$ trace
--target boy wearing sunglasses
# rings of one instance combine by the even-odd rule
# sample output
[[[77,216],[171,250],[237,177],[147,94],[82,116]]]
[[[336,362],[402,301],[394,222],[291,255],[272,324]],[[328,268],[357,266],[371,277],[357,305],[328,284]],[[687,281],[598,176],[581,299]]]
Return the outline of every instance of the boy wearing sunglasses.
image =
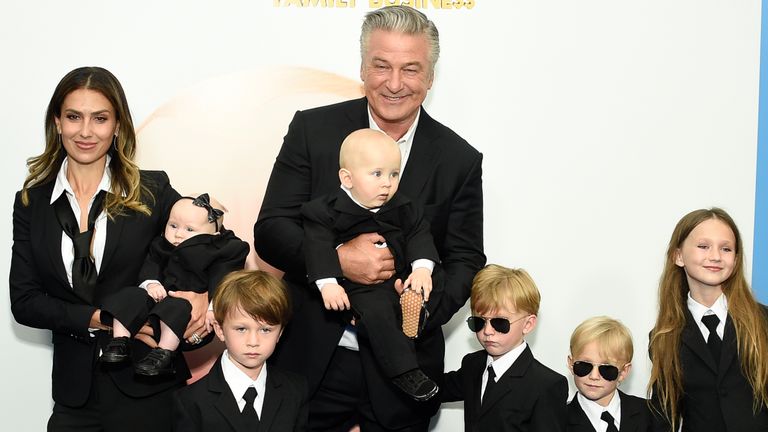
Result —
[[[540,294],[534,282],[524,270],[507,268],[491,264],[481,270],[474,278],[470,297],[472,314],[466,322],[484,349],[464,356],[460,370],[444,374],[445,381],[440,393],[441,401],[445,402],[463,400],[465,430],[492,431],[496,432],[515,431],[565,432],[566,421],[567,381],[565,377],[553,371],[536,360],[524,338],[535,328],[540,302]]]
[[[568,366],[574,377],[574,381],[578,391],[568,406],[568,432],[597,432],[646,431],[650,427],[647,400],[622,393],[617,387],[629,375],[633,353],[633,345],[630,332],[622,323],[609,317],[602,316],[588,319],[579,325],[574,331],[570,340],[570,354],[568,358]]]

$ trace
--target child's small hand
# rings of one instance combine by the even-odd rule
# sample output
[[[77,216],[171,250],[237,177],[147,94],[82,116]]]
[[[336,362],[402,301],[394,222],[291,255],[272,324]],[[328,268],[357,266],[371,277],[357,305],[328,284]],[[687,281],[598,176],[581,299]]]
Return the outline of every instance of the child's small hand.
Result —
[[[206,323],[205,321],[206,330],[208,333],[213,332],[213,325],[216,320],[214,314],[213,310],[208,310],[206,314]]]
[[[404,285],[404,288],[412,287],[417,292],[423,292],[424,300],[428,302],[432,287],[431,271],[427,268],[416,268],[409,276]]]
[[[162,285],[158,283],[152,283],[147,286],[147,292],[149,296],[153,298],[157,302],[163,300],[167,295],[166,291]]]
[[[338,311],[346,310],[350,308],[349,300],[344,288],[337,284],[327,283],[321,288],[321,293],[326,309]]]

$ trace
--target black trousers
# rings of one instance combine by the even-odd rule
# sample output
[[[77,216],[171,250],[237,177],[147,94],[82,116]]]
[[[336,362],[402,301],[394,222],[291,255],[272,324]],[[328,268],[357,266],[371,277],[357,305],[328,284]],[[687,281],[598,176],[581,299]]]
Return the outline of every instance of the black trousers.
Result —
[[[374,414],[368,394],[359,353],[342,347],[337,347],[318,390],[310,401],[309,408],[309,430],[315,432],[347,432],[356,424],[360,425],[362,432],[381,432],[385,431],[408,432],[427,432],[429,425],[429,420],[419,424],[396,430],[387,429],[380,425]]]
[[[357,323],[359,337],[367,338],[377,363],[388,378],[392,378],[401,374],[419,367],[414,342],[402,332],[399,296],[389,282],[377,285],[357,285],[350,283],[344,283]]]
[[[172,430],[172,418],[173,394],[181,385],[168,389],[147,397],[137,398],[126,395],[116,387],[111,377],[97,366],[94,372],[94,377],[89,398],[84,406],[75,408],[55,403],[47,427],[48,432],[168,432]]]
[[[102,323],[110,324],[113,318],[119,320],[134,336],[148,320],[153,328],[155,337],[159,339],[161,321],[168,325],[174,333],[180,340],[184,340],[184,333],[191,318],[192,306],[187,300],[168,296],[156,304],[143,288],[136,287],[125,287],[113,295],[105,299],[101,305],[102,313]]]

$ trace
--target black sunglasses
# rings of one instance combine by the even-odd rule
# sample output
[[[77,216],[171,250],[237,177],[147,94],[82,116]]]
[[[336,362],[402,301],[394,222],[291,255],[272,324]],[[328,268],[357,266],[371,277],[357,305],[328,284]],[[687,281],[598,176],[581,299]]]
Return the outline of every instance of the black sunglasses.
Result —
[[[579,377],[583,377],[589,375],[595,366],[597,366],[599,374],[607,381],[613,381],[617,379],[619,374],[619,368],[614,365],[606,364],[595,365],[591,363],[583,361],[576,361],[572,364],[572,368],[575,375]]]
[[[495,331],[505,334],[509,332],[511,324],[528,317],[530,315],[526,315],[510,322],[507,318],[495,317],[497,318],[486,318],[479,316],[470,316],[466,321],[470,330],[473,332],[480,332],[485,326],[486,320],[490,320],[490,324]]]

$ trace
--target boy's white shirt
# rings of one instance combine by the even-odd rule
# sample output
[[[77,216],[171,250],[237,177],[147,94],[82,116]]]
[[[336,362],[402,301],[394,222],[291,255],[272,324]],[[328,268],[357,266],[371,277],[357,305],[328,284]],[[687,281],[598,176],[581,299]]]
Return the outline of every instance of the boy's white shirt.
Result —
[[[481,401],[484,394],[486,387],[488,375],[488,366],[493,365],[494,372],[496,377],[494,381],[497,382],[519,357],[527,346],[527,342],[524,339],[521,344],[511,350],[495,360],[488,354],[485,368],[481,378]]]
[[[606,432],[607,430],[608,424],[600,418],[604,411],[608,411],[614,419],[614,422],[617,429],[620,429],[621,415],[621,406],[620,397],[617,390],[614,390],[614,394],[607,407],[603,407],[597,403],[584,397],[580,392],[577,392],[577,401],[593,426],[596,432]]]
[[[701,320],[704,315],[716,314],[720,321],[716,329],[717,332],[721,340],[723,339],[725,322],[726,322],[728,310],[728,304],[727,299],[724,293],[722,293],[710,308],[701,304],[694,300],[689,291],[687,299],[687,306],[705,341],[709,338],[709,331],[708,329]]]
[[[266,363],[264,363],[257,379],[254,381],[234,364],[228,355],[228,350],[225,350],[221,359],[221,363],[223,375],[238,405],[238,409],[242,412],[247,402],[242,398],[247,389],[252,386],[256,389],[257,395],[254,401],[254,407],[260,419],[266,390],[266,381],[268,372]]]

